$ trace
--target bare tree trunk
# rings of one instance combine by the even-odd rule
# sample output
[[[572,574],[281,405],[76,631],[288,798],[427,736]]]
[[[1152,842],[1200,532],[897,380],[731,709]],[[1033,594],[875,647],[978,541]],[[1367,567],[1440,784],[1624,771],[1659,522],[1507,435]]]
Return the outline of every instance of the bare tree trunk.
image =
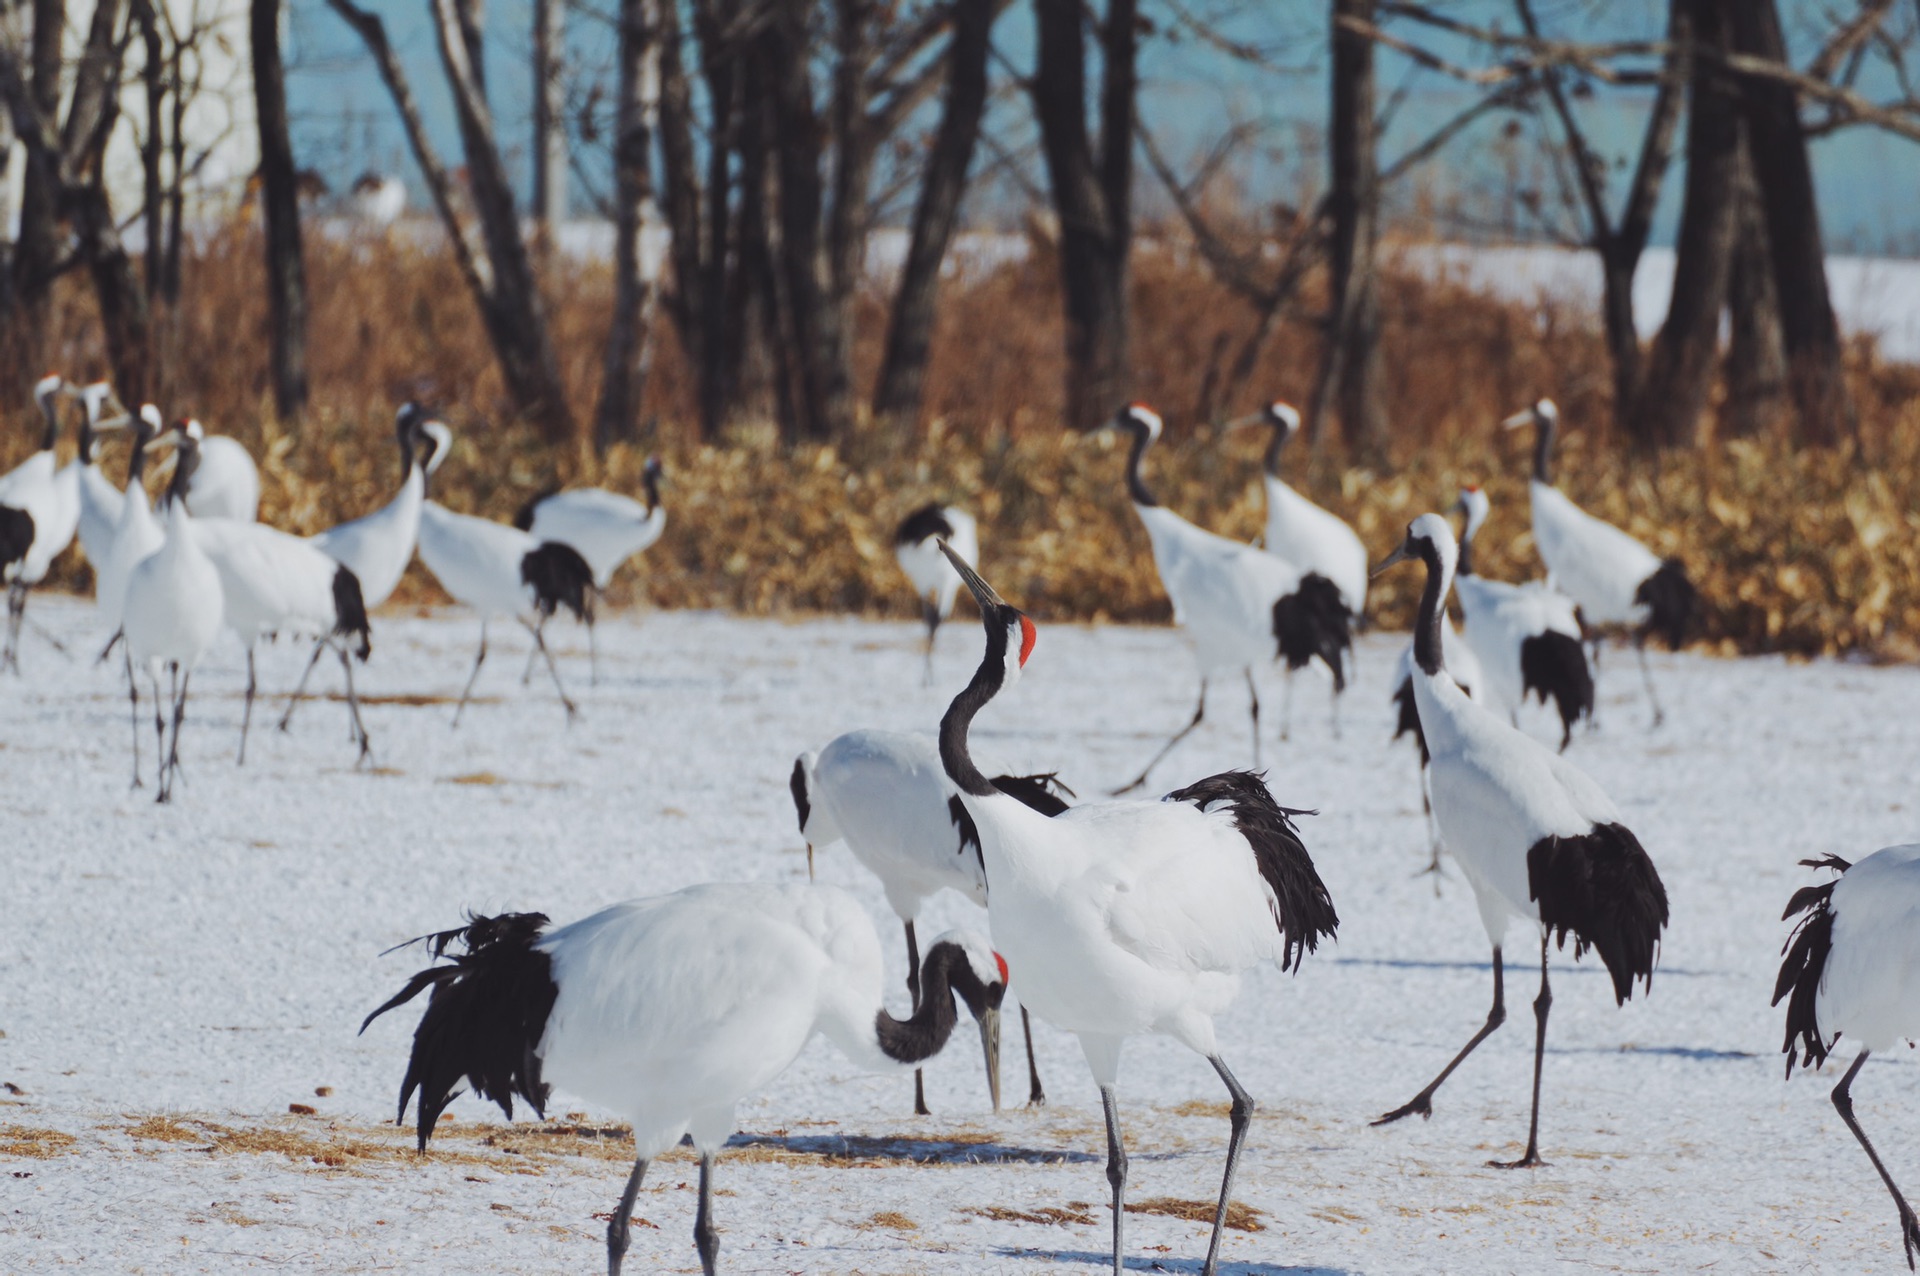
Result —
[[[778,182],[779,265],[782,329],[790,341],[789,379],[797,415],[789,422],[789,438],[824,441],[835,437],[841,424],[832,415],[835,402],[845,403],[846,388],[829,363],[826,300],[821,278],[823,193],[820,169],[820,124],[813,104],[806,22],[809,0],[778,0],[770,30],[769,63],[772,141]]]
[[[136,0],[131,14],[140,31],[144,56],[141,77],[145,95],[146,127],[140,146],[143,181],[143,203],[141,212],[146,241],[144,248],[144,282],[150,295],[158,294],[164,261],[166,194],[162,170],[166,131],[166,99],[170,66],[152,0]],[[173,90],[182,91],[176,79]]]
[[[874,0],[834,0],[835,46],[830,103],[831,134],[834,144],[825,240],[825,290],[819,329],[819,357],[823,399],[820,415],[831,434],[840,435],[852,426],[854,414],[852,377],[853,305],[863,273],[870,218],[868,200],[879,133],[869,115],[878,13]]]
[[[57,193],[54,176],[30,157],[24,168],[20,226],[15,256],[17,293],[21,306],[31,314],[41,310],[53,278],[54,265],[61,255],[58,226]],[[33,26],[28,55],[29,92],[36,109],[49,121],[56,120],[60,102],[63,33],[65,22],[65,0],[31,0]],[[33,350],[27,354],[35,368],[41,361],[37,356],[42,326],[30,318],[21,328]]]
[[[732,352],[745,337],[744,325],[729,324],[729,259],[736,237],[731,209],[734,157],[747,124],[741,106],[743,41],[720,33],[737,15],[736,0],[724,0],[697,10],[703,17],[700,35],[702,65],[710,111],[704,217],[703,258],[697,258],[698,279],[691,284],[683,278],[681,288],[698,287],[700,408],[702,437],[710,442],[718,442],[728,422],[737,382]],[[744,174],[740,181],[743,222],[748,206],[761,207],[764,182],[757,190]]]
[[[1788,405],[1788,367],[1767,236],[1765,214],[1752,171],[1752,160],[1743,147],[1737,215],[1738,220],[1728,292],[1730,339],[1725,368],[1726,390],[1719,431],[1724,437],[1747,437],[1771,433],[1783,417]]]
[[[272,374],[276,411],[283,421],[296,421],[305,409],[308,393],[306,362],[307,308],[296,170],[289,130],[284,67],[279,40],[282,0],[250,0],[250,38],[266,243],[266,265],[272,335]]]
[[[1069,427],[1087,429],[1099,424],[1118,408],[1128,392],[1128,274],[1131,239],[1131,179],[1138,29],[1137,0],[1110,0],[1100,32],[1103,54],[1098,153],[1085,114],[1087,95],[1085,17],[1081,0],[1035,0],[1038,40],[1037,69],[1031,85],[1059,228],[1061,277],[1066,325],[1066,416]]]
[[[565,126],[565,0],[533,0],[533,70],[534,90],[532,136],[533,182],[532,210],[538,236],[550,243],[554,228],[567,216],[567,138]],[[623,30],[629,19],[623,2],[620,18]]]
[[[66,121],[58,129],[53,115],[43,109],[15,47],[0,41],[0,88],[32,167],[38,168],[55,207],[61,210],[73,228],[77,253],[92,277],[106,346],[117,389],[130,402],[145,397],[149,390],[150,330],[147,296],[123,243],[100,175],[101,155],[116,115],[122,68],[121,57],[126,0],[98,0],[76,73]]]
[[[658,26],[653,10],[657,4],[673,5],[677,0],[620,0],[615,145],[616,267],[613,313],[605,351],[602,387],[595,423],[595,448],[603,454],[613,443],[635,437],[635,418],[645,392],[642,348],[648,343],[655,280],[643,274],[641,238],[653,203],[651,162],[652,134],[660,96]]]
[[[1331,307],[1320,375],[1310,408],[1310,436],[1317,445],[1323,437],[1329,408],[1337,406],[1345,441],[1357,455],[1374,456],[1385,446],[1387,423],[1379,385],[1379,314],[1375,261],[1378,209],[1373,41],[1342,24],[1342,17],[1372,24],[1374,0],[1333,0],[1330,136]]]
[[[1718,362],[1720,317],[1725,303],[1736,234],[1742,143],[1738,85],[1721,60],[1729,39],[1727,6],[1738,0],[1690,0],[1696,55],[1692,58],[1685,200],[1676,245],[1676,268],[1668,314],[1652,350],[1639,403],[1630,424],[1636,443],[1649,449],[1695,444],[1699,417],[1706,405]]]
[[[1812,173],[1795,89],[1771,78],[1748,76],[1742,86],[1754,171],[1766,215],[1768,239],[1801,442],[1813,446],[1828,446],[1857,434],[1856,411],[1845,378],[1840,338],[1826,281],[1824,251]],[[1783,63],[1788,61],[1775,0],[1754,0],[1734,6],[1732,45],[1737,51]]]
[[[921,412],[942,263],[955,228],[987,96],[991,29],[997,10],[995,0],[955,0],[952,38],[946,55],[947,87],[941,120],[928,158],[913,221],[909,247],[892,308],[884,355],[873,400],[874,415],[911,428]]]

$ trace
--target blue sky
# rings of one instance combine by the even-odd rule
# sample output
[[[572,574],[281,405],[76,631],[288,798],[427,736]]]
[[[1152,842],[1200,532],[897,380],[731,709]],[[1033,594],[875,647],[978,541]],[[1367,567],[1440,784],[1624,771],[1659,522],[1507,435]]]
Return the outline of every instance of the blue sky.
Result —
[[[1318,141],[1326,100],[1326,5],[1247,0],[1145,0],[1157,32],[1143,53],[1142,116],[1169,154],[1190,159],[1237,122],[1258,123],[1257,141],[1242,152],[1232,174],[1249,201],[1292,200],[1311,194],[1322,173]],[[289,43],[291,103],[300,158],[341,187],[366,167],[415,175],[386,93],[352,35],[323,5],[294,5]],[[1920,256],[1920,146],[1858,127],[1815,143],[1815,158],[1828,243],[1836,250]],[[1513,198],[1514,191],[1537,190],[1551,207],[1558,189],[1531,147],[1501,137],[1501,120],[1491,120],[1404,182],[1394,197],[1403,212],[1417,204],[1453,210],[1445,224],[1455,235],[1540,231]],[[498,124],[516,172],[524,173],[528,112],[527,0],[493,0],[487,68]],[[1382,95],[1403,94],[1381,151],[1384,162],[1472,100],[1476,90],[1383,52],[1379,66]],[[424,0],[379,5],[412,77],[436,143],[451,163],[458,164],[458,143]],[[1665,6],[1652,0],[1535,0],[1544,30],[1572,37],[1642,38],[1660,35]],[[1648,95],[1604,88],[1580,107],[1595,143],[1625,166],[1631,163]],[[583,12],[575,14],[570,41],[582,81],[610,80],[612,29]],[[1030,6],[1017,0],[995,31],[998,45],[1011,66],[1029,67],[1033,42]],[[996,102],[991,125],[1005,146],[1016,151],[1029,143],[1032,129],[1020,94],[1009,87]],[[1251,65],[1196,37],[1180,13],[1203,16],[1232,38],[1260,50],[1263,65]],[[1803,60],[1819,28],[1818,7],[1802,0],[1782,0],[1786,23]],[[1515,27],[1511,7],[1486,0],[1461,0],[1444,8],[1464,20]],[[1006,183],[977,194],[970,209],[975,221],[991,222],[1013,202]],[[1667,184],[1657,238],[1670,239],[1683,178],[1677,166]],[[1463,61],[1477,55],[1463,43],[1428,40],[1429,45]],[[584,161],[590,183],[605,166],[594,154]],[[1143,172],[1145,207],[1155,209],[1150,177]]]

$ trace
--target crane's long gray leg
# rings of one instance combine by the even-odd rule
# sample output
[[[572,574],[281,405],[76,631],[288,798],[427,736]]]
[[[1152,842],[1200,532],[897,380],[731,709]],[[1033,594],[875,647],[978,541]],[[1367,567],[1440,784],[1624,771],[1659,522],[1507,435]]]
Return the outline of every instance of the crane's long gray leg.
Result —
[[[305,687],[327,644],[323,639],[316,642],[309,662],[291,697],[278,725],[280,731],[285,732],[289,730],[292,717],[298,705],[304,697]]]
[[[703,1276],[715,1276],[719,1239],[713,1220],[711,1180],[713,1165],[713,1153],[702,1150],[700,1162],[699,1200],[694,1230],[695,1245],[702,1264]]]
[[[609,1276],[619,1276],[623,1260],[630,1243],[631,1216],[648,1167],[647,1158],[638,1158],[628,1178],[620,1201],[608,1226],[607,1239],[608,1266]]]
[[[904,922],[907,956],[907,983],[913,1011],[917,1013],[921,1003],[920,961],[914,924],[911,920]],[[923,1069],[916,1068],[914,1074],[914,1116],[931,1115],[925,1103]]]
[[[1645,650],[1646,636],[1643,630],[1636,638],[1635,643],[1639,665],[1653,715],[1652,728],[1658,728],[1664,723],[1664,714],[1658,699]]]
[[[31,617],[23,615],[23,623],[56,651],[71,661],[72,653],[62,640],[51,631]]]
[[[1231,1093],[1231,1133],[1221,1191],[1203,1276],[1213,1276],[1217,1268],[1218,1252],[1231,1201],[1231,1190],[1239,1158],[1256,1104],[1250,1095],[1240,1084],[1218,1055],[1208,1058]]]
[[[1527,1168],[1543,1166],[1547,1164],[1539,1157],[1537,1141],[1545,1037],[1552,998],[1548,976],[1548,941],[1543,933],[1541,948],[1541,989],[1534,1003],[1536,1022],[1536,1042],[1529,1137],[1526,1152],[1520,1160],[1511,1162],[1492,1161],[1487,1164],[1495,1168]]]
[[[103,664],[107,661],[115,647],[123,642],[124,634],[124,628],[116,630],[99,654],[95,661],[96,666]]]
[[[1486,1022],[1440,1073],[1409,1102],[1377,1119],[1372,1124],[1383,1125],[1414,1114],[1430,1119],[1432,1097],[1451,1074],[1477,1046],[1503,1024],[1505,1017],[1503,990],[1503,961],[1501,949],[1496,946],[1493,951],[1494,997]]]
[[[1260,707],[1256,684],[1250,667],[1244,671],[1250,695],[1250,709],[1253,743],[1253,766],[1256,770],[1260,765]]]
[[[1420,781],[1423,803],[1423,813],[1430,837],[1430,863],[1417,876],[1431,874],[1435,876],[1435,891],[1438,898],[1440,879],[1444,872],[1441,860],[1442,840],[1433,816],[1429,784],[1429,767],[1423,760],[1420,767]]]
[[[524,668],[521,683],[523,687],[530,685],[531,676],[538,658],[538,647],[530,647],[527,661]]]
[[[364,763],[370,755],[370,741],[360,712],[349,653],[343,649],[336,649],[342,667],[346,685],[353,738],[358,741],[359,749],[356,766]]]
[[[1022,1004],[1021,1015],[1030,1075],[1030,1086],[1029,1107],[1046,1106],[1046,1097],[1038,1071],[1031,1030],[1030,1016],[1026,1006]]]
[[[590,687],[598,687],[597,637],[597,633],[593,611],[589,611],[585,621],[589,641],[590,663]]]
[[[1207,680],[1203,677],[1201,682],[1199,700],[1191,721],[1168,741],[1134,780],[1112,792],[1112,796],[1119,796],[1137,789],[1144,785],[1153,768],[1189,734],[1200,725],[1204,717],[1207,687]]]
[[[1283,742],[1290,740],[1290,732],[1294,695],[1294,671],[1288,668],[1283,675],[1283,711],[1280,737]]]
[[[256,693],[255,645],[250,642],[247,647],[247,683],[243,713],[243,726],[236,759],[236,765],[244,765],[246,745],[250,728],[251,715]]]
[[[165,714],[168,700],[162,697],[156,674],[150,672],[155,710],[156,750],[156,801],[164,803],[168,800],[169,780],[165,732]]]
[[[933,655],[937,631],[942,620],[938,608],[929,600],[922,597],[923,620],[927,627],[924,656],[923,686],[931,686],[933,682]]]
[[[132,788],[137,789],[141,787],[139,754],[140,728],[138,702],[137,681],[128,654],[125,665],[129,688],[134,760]]]
[[[569,696],[561,680],[555,663],[547,646],[544,642],[543,625],[528,624],[527,627],[532,635],[537,649],[544,658],[559,696],[566,710],[569,722],[577,716],[577,706]]]
[[[1339,708],[1342,691],[1337,680],[1332,686],[1330,692],[1330,706],[1331,734],[1336,740],[1341,738],[1341,726]]]
[[[468,681],[459,700],[452,726],[457,728],[464,710],[487,654],[487,621],[483,619],[479,646],[475,662]]]
[[[0,655],[0,672],[10,667],[17,676],[20,672],[17,653],[21,622],[24,612],[25,593],[24,586],[17,581],[10,584],[8,594],[8,612],[5,650]]]
[[[1863,1050],[1830,1094],[1833,1105],[1865,1151],[1899,1209],[1904,1250],[1910,1269],[1914,1269],[1916,1252],[1920,1250],[1920,1221],[1904,1197],[1866,1134],[1855,1117],[1851,1096],[1851,1085],[1871,1052]]]
[[[1128,1161],[1120,1130],[1115,1091],[1111,1085],[1102,1085],[1100,1089],[1107,1128],[1109,1159],[1107,1169],[1107,1177],[1112,1188],[1113,1230],[1113,1242],[1112,1269],[1115,1276],[1123,1276],[1124,1262],[1124,1199],[1128,1168]]]

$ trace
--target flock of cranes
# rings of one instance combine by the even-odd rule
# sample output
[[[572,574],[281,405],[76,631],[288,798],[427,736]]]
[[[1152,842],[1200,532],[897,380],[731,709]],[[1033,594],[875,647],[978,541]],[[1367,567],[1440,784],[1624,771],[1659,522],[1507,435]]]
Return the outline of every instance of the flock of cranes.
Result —
[[[1019,991],[1033,1105],[1047,1098],[1033,1054],[1031,1017],[1077,1037],[1104,1108],[1115,1276],[1124,1269],[1128,1159],[1117,1082],[1124,1043],[1145,1034],[1170,1037],[1209,1061],[1228,1096],[1229,1133],[1204,1271],[1213,1273],[1255,1102],[1222,1055],[1214,1028],[1255,966],[1295,971],[1340,924],[1295,818],[1253,769],[1195,778],[1154,801],[1127,797],[1203,719],[1209,679],[1241,671],[1249,686],[1253,766],[1262,746],[1253,670],[1322,668],[1339,698],[1365,605],[1367,553],[1352,529],[1290,488],[1278,468],[1299,416],[1276,402],[1258,418],[1275,431],[1265,462],[1269,522],[1257,548],[1212,534],[1158,504],[1142,472],[1162,419],[1130,404],[1110,424],[1131,439],[1123,478],[1201,678],[1194,718],[1116,795],[1082,801],[1051,774],[1019,774],[974,756],[971,725],[983,707],[1014,690],[1039,638],[1036,624],[980,575],[978,527],[963,510],[931,504],[906,518],[895,540],[899,563],[923,603],[928,650],[963,586],[976,601],[985,633],[981,662],[928,734],[855,730],[796,757],[789,786],[808,856],[839,844],[878,878],[906,936],[909,1018],[885,1008],[883,951],[873,922],[852,895],[825,884],[712,883],[620,904],[559,928],[538,912],[482,916],[420,940],[432,960],[361,1026],[429,991],[399,1095],[400,1119],[414,1102],[420,1147],[462,1084],[512,1115],[516,1098],[542,1114],[555,1086],[621,1113],[633,1123],[635,1163],[606,1233],[608,1270],[619,1273],[630,1242],[630,1218],[651,1159],[689,1136],[701,1158],[695,1244],[706,1273],[719,1261],[711,1173],[740,1101],[777,1078],[817,1032],[862,1067],[916,1071],[914,1111],[927,1111],[919,1070],[948,1044],[963,1008],[978,1027],[993,1108],[1000,1108],[1000,1008],[1010,984]],[[482,617],[480,644],[455,723],[485,659],[487,621],[512,616],[527,627],[570,714],[574,710],[541,633],[559,608],[589,621],[596,591],[663,530],[657,462],[644,471],[644,502],[598,490],[545,494],[509,525],[452,513],[428,498],[451,433],[413,403],[396,415],[401,488],[381,510],[308,539],[257,524],[258,476],[192,419],[168,427],[153,406],[109,416],[110,390],[47,378],[34,391],[45,420],[44,448],[0,481],[0,554],[10,597],[7,660],[15,666],[27,591],[76,534],[97,565],[100,613],[124,644],[139,779],[138,671],[155,692],[161,801],[172,794],[191,672],[223,626],[248,646],[251,719],[253,643],[275,633],[308,638],[341,662],[362,757],[369,745],[352,696],[352,666],[371,654],[369,611],[389,597],[415,550],[454,599]],[[1418,739],[1434,839],[1462,868],[1492,949],[1493,1003],[1484,1023],[1429,1083],[1375,1124],[1428,1116],[1443,1082],[1505,1021],[1504,946],[1514,921],[1530,924],[1541,948],[1530,1117],[1524,1152],[1502,1168],[1538,1167],[1551,956],[1572,937],[1574,960],[1595,952],[1620,1003],[1650,987],[1670,906],[1656,863],[1603,789],[1563,756],[1596,698],[1587,642],[1602,626],[1682,642],[1695,600],[1683,568],[1576,508],[1550,481],[1557,410],[1545,400],[1508,423],[1536,427],[1532,519],[1548,582],[1507,585],[1473,573],[1471,548],[1491,512],[1478,488],[1460,492],[1461,536],[1440,513],[1422,514],[1374,574],[1411,560],[1426,573],[1414,633],[1395,680],[1403,725]],[[1806,864],[1841,876],[1798,892],[1774,1002],[1786,1001],[1788,1067],[1821,1063],[1843,1032],[1862,1046],[1832,1097],[1896,1201],[1909,1265],[1920,1251],[1920,1223],[1853,1114],[1850,1087],[1868,1056],[1920,1031],[1920,847],[1894,847],[1851,865],[1833,856]],[[928,898],[949,887],[985,909],[987,934],[952,930],[921,950],[914,924]],[[1514,716],[1529,695],[1554,706],[1562,727],[1557,751],[1520,729]],[[100,435],[130,430],[129,482],[117,490],[97,470]],[[56,469],[59,397],[80,399],[79,456]],[[177,456],[159,515],[142,484],[147,454],[167,448]],[[1457,595],[1464,628],[1446,616]]]
[[[237,761],[244,764],[257,685],[255,650],[260,641],[282,637],[313,641],[312,656],[279,724],[286,731],[314,668],[329,650],[336,654],[345,682],[353,739],[363,763],[372,751],[354,686],[353,665],[372,655],[370,613],[388,600],[416,553],[450,596],[482,618],[479,650],[453,719],[457,726],[486,656],[488,621],[509,616],[526,626],[570,717],[576,712],[544,641],[544,625],[562,608],[591,627],[594,597],[624,561],[654,544],[667,515],[659,500],[660,464],[650,459],[643,477],[646,504],[598,488],[552,493],[522,511],[520,527],[459,514],[428,498],[431,478],[452,445],[451,431],[420,404],[406,403],[396,413],[395,434],[401,465],[400,488],[386,506],[306,538],[258,522],[259,474],[245,447],[187,417],[168,427],[156,405],[107,415],[114,394],[104,382],[78,388],[51,374],[34,387],[44,427],[40,450],[0,479],[0,576],[10,589],[4,667],[16,670],[28,590],[77,536],[93,568],[104,659],[117,644],[123,652],[133,727],[133,786],[141,788],[139,676],[146,674],[155,708],[158,802],[172,799],[192,673],[224,628],[247,650],[247,683]],[[126,485],[116,489],[98,467],[101,436],[131,430]],[[76,459],[64,468],[55,468],[62,396],[80,399]],[[177,458],[157,512],[149,499],[144,475],[151,456],[167,449]]]

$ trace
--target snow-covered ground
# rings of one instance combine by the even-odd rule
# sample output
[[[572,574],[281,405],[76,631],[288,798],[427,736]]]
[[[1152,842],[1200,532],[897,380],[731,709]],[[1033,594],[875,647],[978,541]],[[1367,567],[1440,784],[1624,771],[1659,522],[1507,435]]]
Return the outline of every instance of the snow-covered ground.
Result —
[[[980,651],[973,622],[943,631],[936,688],[922,690],[916,626],[839,620],[786,623],[658,613],[607,618],[599,686],[588,688],[583,634],[563,628],[558,645],[584,714],[569,728],[548,684],[519,685],[524,645],[498,628],[476,707],[448,729],[477,628],[458,614],[380,617],[362,686],[378,765],[355,771],[343,705],[312,703],[284,736],[263,708],[246,767],[233,766],[243,665],[230,644],[196,677],[175,806],[127,790],[129,723],[117,673],[27,640],[25,679],[0,681],[0,1271],[595,1271],[626,1153],[610,1117],[557,1094],[550,1123],[503,1126],[494,1108],[463,1098],[424,1161],[390,1121],[414,1015],[357,1026],[422,960],[381,950],[479,909],[538,909],[565,921],[614,900],[713,879],[799,879],[806,869],[785,783],[794,753],[855,725],[930,729]],[[1665,875],[1674,916],[1651,996],[1616,1010],[1598,965],[1559,965],[1542,1119],[1547,1168],[1518,1174],[1484,1167],[1525,1140],[1533,989],[1524,954],[1513,960],[1515,1014],[1439,1095],[1432,1121],[1368,1127],[1427,1080],[1483,1019],[1490,990],[1484,937],[1463,883],[1416,876],[1426,854],[1412,749],[1388,744],[1387,680],[1397,638],[1372,636],[1334,737],[1319,684],[1304,681],[1291,744],[1267,743],[1272,787],[1282,803],[1319,809],[1303,831],[1342,917],[1339,939],[1292,976],[1260,970],[1220,1026],[1224,1056],[1262,1103],[1237,1191],[1263,1230],[1228,1233],[1228,1271],[1894,1270],[1900,1249],[1893,1207],[1825,1095],[1836,1073],[1781,1083],[1781,1016],[1767,1005],[1799,859],[1832,851],[1850,857],[1920,835],[1920,671],[1855,665],[1658,658],[1669,724],[1652,734],[1628,656],[1603,671],[1601,730],[1576,736],[1572,757],[1610,789]],[[821,1041],[740,1113],[740,1133],[718,1172],[722,1268],[736,1272],[1096,1271],[1106,1262],[1105,1155],[1096,1095],[1072,1039],[1036,1025],[1049,1106],[990,1114],[978,1060],[958,1047],[929,1068],[930,1119],[910,1117],[910,1080],[861,1074]],[[1029,674],[979,725],[995,752],[1093,793],[1124,779],[1191,710],[1191,669],[1171,629],[1045,626]],[[1135,1202],[1211,1200],[1227,1133],[1223,1091],[1206,1063],[1165,1040],[1130,1045],[1122,1084]],[[1867,1068],[1856,1089],[1863,1120],[1908,1186],[1920,1190],[1920,1069],[1903,1051]],[[691,1160],[658,1166],[641,1197],[630,1271],[695,1270]],[[1248,760],[1243,695],[1218,693],[1204,729],[1155,776],[1161,788]],[[1131,1261],[1140,1270],[1197,1271],[1207,1227],[1172,1213],[1130,1218]],[[900,970],[903,945],[877,888],[839,851],[819,871],[867,901]],[[31,613],[82,651],[97,644],[86,604],[36,598]],[[289,687],[305,653],[283,646],[262,661],[266,686]],[[921,932],[980,918],[949,896]],[[1010,1022],[1008,1096],[1024,1094]]]

